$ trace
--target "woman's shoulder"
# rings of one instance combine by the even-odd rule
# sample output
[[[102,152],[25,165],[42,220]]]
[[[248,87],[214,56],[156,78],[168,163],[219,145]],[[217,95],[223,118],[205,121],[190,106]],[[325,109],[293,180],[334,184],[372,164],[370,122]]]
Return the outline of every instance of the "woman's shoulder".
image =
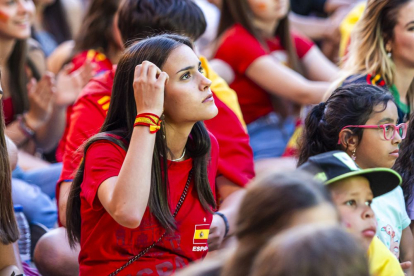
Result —
[[[46,71],[46,58],[41,46],[36,40],[30,38],[30,39],[27,40],[27,57],[28,61],[27,61],[30,68],[29,62],[33,66],[35,67],[29,69],[35,70],[41,77]]]
[[[384,79],[378,74],[353,74],[346,77],[341,86],[349,85],[354,84],[366,84],[378,86],[382,87],[386,87],[386,84]]]
[[[125,156],[126,154],[128,144],[126,140],[117,135],[111,134],[103,134],[101,133],[90,139],[94,140],[87,149],[87,153],[90,155],[107,156],[108,158],[112,158],[111,154],[112,155],[118,155]]]
[[[260,44],[258,40],[245,28],[240,24],[237,23],[225,31],[222,37],[222,41],[221,46],[230,45],[228,46],[233,45],[238,47],[242,47],[244,45],[249,44],[251,47],[251,44],[255,44],[259,46],[260,46]]]

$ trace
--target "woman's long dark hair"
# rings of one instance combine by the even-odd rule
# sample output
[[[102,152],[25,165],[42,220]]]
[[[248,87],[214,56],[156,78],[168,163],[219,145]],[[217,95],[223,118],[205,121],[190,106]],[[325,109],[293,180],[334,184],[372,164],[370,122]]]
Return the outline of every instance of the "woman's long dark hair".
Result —
[[[71,31],[68,23],[67,16],[65,12],[64,7],[61,0],[55,0],[54,3],[46,7],[45,8],[43,14],[43,26],[45,30],[52,34],[58,45],[65,41],[72,39]]]
[[[15,115],[22,114],[29,109],[28,93],[26,85],[27,85],[27,78],[25,68],[27,64],[27,40],[17,40],[15,44],[11,55],[8,60],[8,67],[10,71],[10,95],[12,99],[13,107]]]
[[[91,49],[98,49],[107,55],[110,46],[116,44],[114,37],[113,24],[113,20],[119,5],[120,0],[94,0],[91,1],[78,34],[75,40],[75,45],[74,52],[79,52]]]
[[[110,105],[107,116],[99,134],[93,137],[86,143],[84,151],[85,160],[87,150],[91,144],[98,140],[104,139],[109,140],[122,146],[121,142],[112,135],[118,136],[129,142],[133,131],[133,126],[136,115],[136,106],[133,87],[134,74],[135,66],[147,60],[162,68],[170,53],[179,46],[185,45],[193,49],[192,44],[188,38],[176,35],[161,35],[146,39],[128,48],[119,62],[115,76]],[[164,121],[161,125],[161,130],[157,132],[153,157],[150,195],[148,204],[151,212],[163,227],[168,230],[175,229],[175,221],[171,213],[168,203],[168,167],[166,158],[160,158],[167,155],[168,149],[166,143]],[[186,146],[187,151],[193,159],[193,174],[195,186],[200,202],[205,209],[210,211],[216,207],[215,200],[208,181],[207,167],[211,145],[209,135],[203,123],[198,121],[193,128]],[[81,227],[80,199],[81,185],[84,175],[84,161],[83,159],[72,184],[67,207],[67,228],[69,241],[72,247],[80,241]]]
[[[400,154],[394,165],[393,169],[397,171],[401,175],[402,179],[402,187],[405,199],[405,202],[407,206],[411,204],[413,200],[412,195],[412,190],[414,183],[414,121],[414,113],[412,113],[408,125],[407,136],[402,142],[399,150]]]
[[[238,240],[238,245],[233,256],[229,260],[224,267],[221,275],[231,276],[248,275],[252,267],[255,258],[258,253],[270,240],[275,235],[288,227],[291,220],[294,214],[319,205],[325,203],[331,204],[333,210],[334,208],[329,191],[319,182],[313,179],[313,177],[307,173],[300,171],[286,173],[273,173],[257,179],[251,184],[244,198],[241,203],[236,224],[236,236]]]
[[[364,125],[374,111],[374,108],[379,105],[383,105],[384,111],[389,101],[394,102],[393,96],[388,92],[382,88],[366,84],[360,84],[358,85],[350,85],[338,88],[334,91],[327,101],[314,106],[306,118],[302,136],[299,141],[299,154],[298,167],[306,162],[309,157],[322,153],[334,150],[344,150],[341,145],[338,145],[339,134],[343,127],[350,125]],[[359,128],[349,128],[361,141],[364,129]]]
[[[265,49],[268,48],[263,37],[260,30],[255,27],[252,22],[254,16],[248,4],[247,0],[241,0],[237,1],[231,0],[223,0],[222,4],[220,21],[217,36],[218,40],[225,32],[225,31],[237,23],[241,25],[262,44]],[[296,48],[291,36],[288,16],[288,12],[285,17],[280,20],[273,37],[278,37],[280,41],[280,45],[285,49],[288,58],[287,63],[289,67],[300,74],[304,75],[304,71],[300,63],[297,55]],[[271,95],[272,101],[275,111],[283,117],[291,114],[298,113],[299,109],[299,105],[296,104],[275,95]]]
[[[15,242],[19,237],[19,232],[15,218],[12,200],[11,177],[11,171],[4,130],[5,129],[3,111],[3,106],[1,101],[0,104],[0,172],[0,185],[1,189],[0,196],[0,242],[6,245]]]
[[[28,78],[26,69],[29,69],[32,77],[38,81],[41,77],[39,70],[37,69],[35,65],[31,60],[28,55],[28,48],[33,46],[26,40],[16,40],[14,47],[10,56],[8,59],[7,64],[10,74],[10,95],[12,99],[14,114],[16,116],[25,112],[29,110],[28,92],[27,89]]]

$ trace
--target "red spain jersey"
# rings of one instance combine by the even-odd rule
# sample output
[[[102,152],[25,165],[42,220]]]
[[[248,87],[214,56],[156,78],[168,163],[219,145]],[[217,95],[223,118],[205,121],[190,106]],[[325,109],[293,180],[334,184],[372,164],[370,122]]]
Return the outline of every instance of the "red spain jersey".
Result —
[[[230,66],[235,76],[234,81],[229,83],[230,87],[236,91],[245,122],[248,124],[273,111],[274,109],[271,102],[269,93],[251,80],[244,73],[255,60],[263,56],[270,55],[282,63],[287,62],[286,50],[282,47],[278,38],[266,41],[268,50],[263,47],[257,39],[239,24],[236,24],[225,32],[223,41],[217,51],[215,58],[222,60]],[[293,40],[296,47],[298,57],[302,59],[313,46],[313,42],[292,33]]]
[[[105,72],[112,70],[113,65],[111,61],[102,53],[96,50],[91,49],[91,50],[84,51],[79,53],[72,58],[71,62],[73,65],[72,72],[78,70],[88,59],[95,67],[95,76],[99,76]],[[65,151],[66,143],[66,139],[68,135],[70,123],[70,118],[73,111],[73,105],[69,105],[67,109],[66,116],[66,124],[65,129],[56,151],[56,159],[59,163],[63,161],[63,156]]]
[[[80,275],[108,275],[123,265],[130,259],[149,246],[161,236],[165,231],[150,212],[148,206],[139,228],[131,229],[119,225],[106,211],[100,202],[97,193],[99,186],[108,178],[119,175],[126,153],[122,148],[107,140],[95,142],[88,150],[85,159],[84,181],[81,185],[81,250],[79,255]],[[122,271],[119,275],[169,275],[193,261],[203,258],[208,252],[207,240],[212,219],[212,213],[202,207],[192,181],[186,198],[176,217],[177,230],[165,235],[160,242],[145,255]],[[186,184],[189,173],[193,166],[191,158],[182,162],[168,162],[168,180],[169,206],[172,214],[174,212]],[[216,139],[211,134],[211,156],[208,166],[208,177],[211,189],[214,194],[218,155],[218,145]]]
[[[61,175],[56,188],[56,198],[59,199],[60,183],[63,181],[72,181],[75,172],[80,162],[82,155],[82,151],[78,150],[87,139],[96,134],[97,134],[105,119],[109,106],[115,72],[115,66],[112,71],[108,71],[99,76],[92,79],[85,87],[73,107],[65,137],[63,138],[65,145],[63,156],[63,166]],[[235,113],[215,95],[212,90],[215,103],[219,111],[218,115],[214,118],[205,122],[206,127],[216,138],[220,147],[218,167],[218,176],[222,175],[237,185],[244,187],[254,176],[253,154],[249,142],[249,137]],[[223,79],[214,78],[212,83]]]

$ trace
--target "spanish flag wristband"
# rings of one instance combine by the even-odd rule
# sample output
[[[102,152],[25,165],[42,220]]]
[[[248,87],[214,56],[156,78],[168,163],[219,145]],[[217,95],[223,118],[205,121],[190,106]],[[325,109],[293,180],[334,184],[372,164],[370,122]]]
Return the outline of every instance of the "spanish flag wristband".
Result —
[[[136,116],[134,124],[134,127],[139,126],[148,126],[150,129],[150,133],[156,133],[160,128],[161,123],[162,121],[157,115],[150,113],[141,113]]]

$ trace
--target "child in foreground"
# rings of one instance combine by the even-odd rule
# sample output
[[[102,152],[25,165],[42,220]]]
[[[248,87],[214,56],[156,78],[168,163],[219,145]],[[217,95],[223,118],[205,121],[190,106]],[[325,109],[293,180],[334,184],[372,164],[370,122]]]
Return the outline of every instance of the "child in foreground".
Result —
[[[376,224],[375,215],[371,207],[373,198],[389,192],[401,184],[401,178],[397,172],[387,168],[383,168],[359,169],[349,155],[342,151],[331,151],[311,157],[298,169],[310,172],[318,179],[324,182],[327,187],[331,192],[333,200],[339,211],[343,224],[361,243],[367,251],[370,269],[371,274],[376,276],[387,275],[405,275],[398,261],[380,240],[375,236],[376,232]]]

